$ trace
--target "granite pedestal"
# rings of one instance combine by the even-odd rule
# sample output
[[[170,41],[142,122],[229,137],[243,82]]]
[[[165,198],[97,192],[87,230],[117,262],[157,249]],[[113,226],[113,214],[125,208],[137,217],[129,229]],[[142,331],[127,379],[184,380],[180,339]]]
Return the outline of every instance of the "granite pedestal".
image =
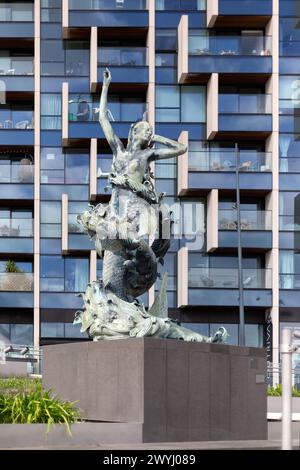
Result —
[[[175,340],[142,338],[95,342],[88,342],[44,346],[43,385],[47,388],[52,388],[61,398],[73,401],[79,400],[78,404],[82,411],[82,417],[87,420],[105,423],[115,423],[115,442],[127,442],[124,423],[128,423],[128,434],[134,423],[139,429],[139,442],[147,442],[267,439],[267,402],[265,377],[266,371],[266,361],[264,349],[200,343],[191,343]],[[117,423],[122,423],[122,432],[119,436]]]

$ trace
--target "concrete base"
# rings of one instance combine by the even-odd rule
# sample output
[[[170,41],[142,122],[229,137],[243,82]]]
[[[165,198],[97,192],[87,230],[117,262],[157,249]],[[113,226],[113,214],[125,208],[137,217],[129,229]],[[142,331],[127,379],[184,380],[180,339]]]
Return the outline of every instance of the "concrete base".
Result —
[[[73,401],[79,400],[79,406],[83,411],[82,415],[84,419],[109,423],[142,423],[140,442],[153,442],[267,439],[267,402],[265,381],[266,365],[265,353],[264,349],[207,344],[148,338],[137,339],[52,345],[44,347],[43,385],[47,388],[52,388],[60,397]]]

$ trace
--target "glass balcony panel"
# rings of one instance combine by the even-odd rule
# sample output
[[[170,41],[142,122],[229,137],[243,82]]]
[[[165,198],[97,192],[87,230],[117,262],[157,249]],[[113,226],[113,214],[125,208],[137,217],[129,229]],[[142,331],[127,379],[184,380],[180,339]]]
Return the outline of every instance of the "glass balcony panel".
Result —
[[[283,173],[300,173],[300,158],[287,158],[281,157],[279,161],[280,167],[280,172]]]
[[[98,66],[146,66],[146,48],[138,47],[114,48],[102,47],[98,49]]]
[[[193,172],[202,171],[229,171],[234,172],[236,169],[236,154],[234,150],[225,149],[213,150],[193,150],[189,149],[189,171]],[[260,172],[271,171],[271,153],[259,152],[248,150],[240,151],[240,171],[245,171]]]
[[[86,1],[78,0],[69,0],[69,9],[72,10],[146,10],[146,0],[84,0]]]
[[[285,273],[279,275],[279,288],[282,289],[300,289],[300,274],[293,274]]]
[[[32,22],[34,18],[34,6],[33,2],[31,3],[21,3],[7,2],[0,4],[0,21],[5,22],[25,22],[27,21]]]
[[[250,230],[258,231],[263,230],[271,230],[271,211],[241,210],[241,230],[249,231]],[[231,210],[219,210],[219,230],[237,230],[237,210],[233,209]]]
[[[299,114],[300,104],[300,100],[298,99],[288,100],[290,99],[280,99],[279,102],[279,113],[285,115],[294,115],[295,113]]]
[[[34,114],[32,110],[24,109],[13,109],[6,107],[2,105],[0,108],[0,128],[9,129],[33,129],[33,118]]]
[[[199,31],[195,30],[189,32],[189,55],[210,55],[233,56],[271,56],[271,37],[251,34],[252,35],[234,36],[210,36],[206,30]]]
[[[155,4],[157,12],[158,11],[178,10],[193,11],[205,11],[206,9],[206,0],[156,0],[156,4]]]
[[[279,216],[280,226],[280,230],[283,231],[300,231],[300,224],[298,220],[296,223],[295,219],[295,215],[281,215]]]
[[[238,289],[238,269],[230,268],[189,268],[188,273],[188,284],[190,288],[217,288]],[[243,287],[246,289],[264,289],[271,288],[271,269],[243,269]]]
[[[33,75],[33,57],[18,57],[12,56],[14,57],[0,57],[0,75]]]
[[[0,291],[33,291],[33,273],[0,273]]]
[[[111,121],[130,122],[134,122],[143,118],[142,117],[147,105],[138,99],[135,101],[133,97],[132,102],[121,101],[113,101],[111,97],[108,101],[108,113]],[[84,122],[99,121],[99,103],[83,100],[79,101],[70,99],[69,104],[69,122]]]
[[[0,218],[0,237],[33,237],[33,220],[28,218],[29,219],[25,219],[18,218],[12,219]]]
[[[20,164],[15,165],[1,164],[0,162],[0,183],[32,183],[34,178],[34,165]]]
[[[222,114],[270,114],[272,106],[272,95],[268,94],[227,94],[219,94],[219,113]]]

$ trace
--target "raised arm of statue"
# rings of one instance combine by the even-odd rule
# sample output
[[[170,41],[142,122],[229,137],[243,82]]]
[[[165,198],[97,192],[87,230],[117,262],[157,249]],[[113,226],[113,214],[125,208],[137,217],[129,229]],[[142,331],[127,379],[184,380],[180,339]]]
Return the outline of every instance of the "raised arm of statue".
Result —
[[[107,141],[110,146],[112,151],[114,155],[117,154],[118,150],[123,150],[124,148],[122,142],[114,132],[113,128],[108,118],[107,111],[107,100],[108,90],[111,80],[111,75],[110,70],[106,69],[103,74],[103,83],[100,101],[99,118],[99,122],[101,126]]]
[[[168,138],[158,135],[154,135],[150,143],[157,143],[163,145],[168,148],[161,148],[153,149],[153,152],[150,157],[150,161],[153,160],[167,159],[168,158],[177,157],[183,154],[187,151],[187,147],[183,144]]]

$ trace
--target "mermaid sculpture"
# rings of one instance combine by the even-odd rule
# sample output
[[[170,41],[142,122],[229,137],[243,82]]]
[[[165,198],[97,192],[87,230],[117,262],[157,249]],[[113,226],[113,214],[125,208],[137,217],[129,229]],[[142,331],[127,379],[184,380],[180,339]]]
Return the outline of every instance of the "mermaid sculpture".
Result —
[[[98,255],[103,258],[103,279],[95,281],[88,285],[85,294],[81,294],[84,302],[84,310],[76,313],[74,323],[81,323],[81,332],[86,331],[92,340],[113,339],[147,336],[205,342],[224,342],[227,336],[226,330],[221,327],[213,337],[206,337],[182,327],[168,317],[167,292],[167,274],[163,276],[160,292],[151,308],[147,310],[137,298],[149,290],[158,278],[158,263],[163,264],[163,258],[170,245],[169,231],[164,229],[170,226],[171,218],[169,211],[162,203],[164,194],[157,194],[151,179],[150,163],[157,160],[177,157],[186,152],[187,148],[183,144],[154,134],[150,125],[145,119],[131,125],[126,148],[115,134],[108,117],[107,106],[107,98],[111,77],[110,71],[106,69],[103,75],[103,84],[100,102],[99,121],[113,154],[113,160],[109,180],[112,190],[111,200],[106,204],[98,204],[78,216],[78,220],[94,242]],[[153,240],[151,247],[147,242],[149,238]],[[168,232],[168,236],[161,235],[163,231]],[[154,144],[160,144],[158,149]]]

